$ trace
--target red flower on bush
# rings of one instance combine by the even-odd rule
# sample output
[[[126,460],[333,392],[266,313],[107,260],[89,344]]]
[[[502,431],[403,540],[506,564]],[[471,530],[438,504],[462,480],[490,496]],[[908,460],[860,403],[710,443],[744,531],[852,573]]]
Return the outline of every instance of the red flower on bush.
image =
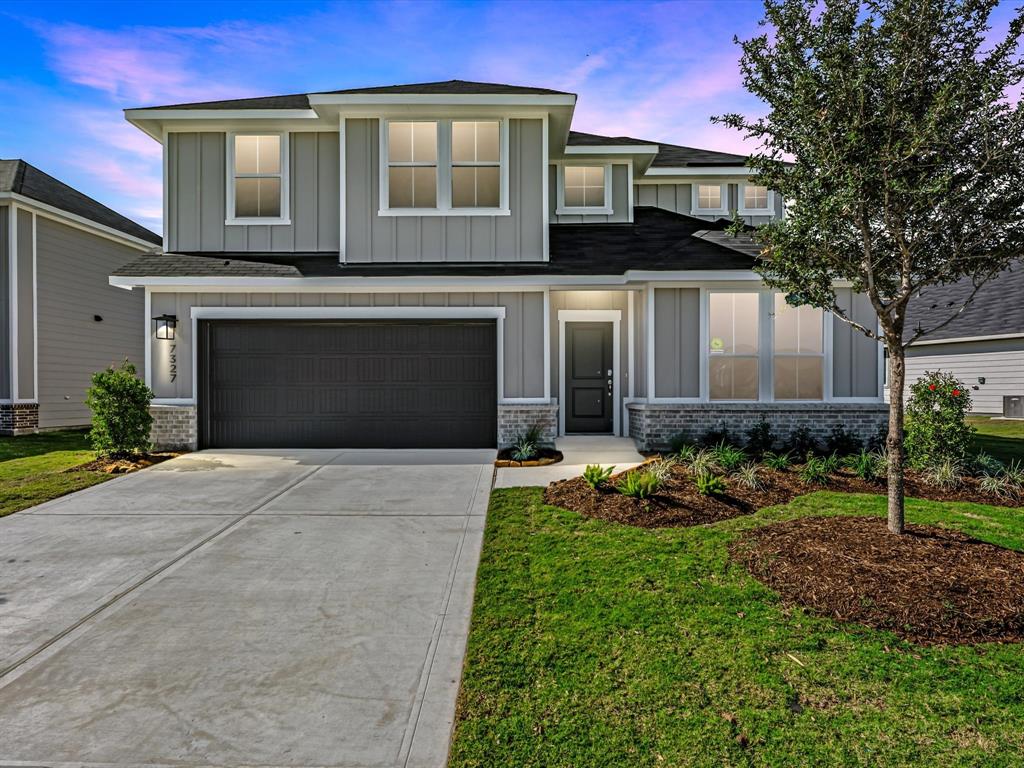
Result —
[[[958,389],[953,389],[952,391],[952,395],[955,397],[959,396],[960,394],[960,390]]]
[[[936,385],[934,384],[930,384],[929,386],[929,390],[933,391],[936,389]]]

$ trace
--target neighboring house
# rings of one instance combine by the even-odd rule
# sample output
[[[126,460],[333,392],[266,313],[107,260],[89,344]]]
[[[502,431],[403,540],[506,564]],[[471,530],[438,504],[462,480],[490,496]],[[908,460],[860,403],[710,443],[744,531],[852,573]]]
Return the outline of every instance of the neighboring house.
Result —
[[[143,321],[143,298],[127,295],[108,284],[109,271],[142,253],[159,250],[159,236],[21,160],[0,160],[0,434],[19,434],[44,429],[88,424],[91,416],[84,402],[92,372],[127,358],[142,364],[143,342],[139,335]]]
[[[1019,263],[981,287],[970,305],[949,324],[913,343],[907,350],[907,383],[913,383],[927,371],[949,371],[971,389],[972,412],[1024,419],[1024,264]],[[952,315],[970,295],[973,285],[968,279],[951,285],[929,287],[914,298],[909,306],[906,327],[908,336],[918,328],[930,329]]]
[[[165,255],[139,258],[112,272],[111,284],[145,293],[147,333],[146,379],[155,390],[156,439],[163,445],[400,447],[505,446],[530,425],[539,425],[546,441],[565,433],[629,434],[644,447],[660,445],[680,431],[696,436],[723,424],[740,436],[763,416],[784,436],[804,425],[823,437],[836,423],[866,437],[885,421],[879,346],[817,310],[792,308],[754,274],[755,248],[724,233],[733,209],[754,224],[782,216],[782,202],[746,170],[742,156],[621,137],[607,137],[571,131],[576,95],[545,89],[451,81],[127,110],[126,118],[164,146]],[[872,322],[871,306],[840,285],[839,300],[861,321]]]

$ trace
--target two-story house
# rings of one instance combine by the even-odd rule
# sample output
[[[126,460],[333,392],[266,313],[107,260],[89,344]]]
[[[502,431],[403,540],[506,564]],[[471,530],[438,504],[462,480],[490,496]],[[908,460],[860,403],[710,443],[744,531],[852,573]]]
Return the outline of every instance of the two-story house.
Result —
[[[780,198],[751,176],[742,156],[622,137],[605,137],[571,130],[576,95],[539,88],[451,81],[127,110],[127,119],[164,146],[164,253],[127,263],[110,277],[112,285],[144,292],[147,318],[146,379],[154,390],[157,443],[207,447],[472,447],[506,445],[527,426],[539,424],[548,440],[565,433],[632,434],[643,448],[663,444],[674,433],[698,434],[723,425],[740,435],[763,416],[784,436],[801,424],[823,435],[839,422],[865,437],[885,421],[879,346],[817,309],[792,307],[752,271],[757,253],[724,232],[734,211],[754,224],[784,215]],[[838,285],[839,300],[860,320],[871,321],[871,306]]]

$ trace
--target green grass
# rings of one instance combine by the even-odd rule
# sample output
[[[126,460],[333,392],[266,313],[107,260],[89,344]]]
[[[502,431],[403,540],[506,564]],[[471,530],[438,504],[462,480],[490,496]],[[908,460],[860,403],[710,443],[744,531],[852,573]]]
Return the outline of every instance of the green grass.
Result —
[[[819,766],[1001,766],[1018,765],[1024,747],[1024,646],[917,647],[885,632],[836,623],[782,607],[774,594],[727,560],[727,544],[745,528],[802,515],[884,514],[883,497],[816,492],[786,505],[711,526],[646,530],[600,522],[542,504],[540,489],[508,489],[492,493],[450,766]],[[969,504],[908,501],[909,520],[950,526],[997,544],[1024,550],[1024,511]]]
[[[974,438],[975,450],[983,450],[988,453],[1003,461],[1018,460],[1024,461],[1024,421],[996,419],[982,416],[970,416],[967,421],[977,430]]]
[[[0,437],[0,517],[109,479],[111,475],[90,471],[67,471],[92,460],[95,456],[90,447],[86,431],[68,430],[15,437]]]

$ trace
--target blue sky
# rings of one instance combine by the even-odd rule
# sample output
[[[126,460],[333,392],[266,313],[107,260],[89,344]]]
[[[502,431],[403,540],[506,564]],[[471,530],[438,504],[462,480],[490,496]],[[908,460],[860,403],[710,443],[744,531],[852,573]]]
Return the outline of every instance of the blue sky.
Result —
[[[0,31],[5,42],[4,68],[0,74],[0,158],[21,158],[160,232],[161,188],[160,146],[124,121],[121,109],[138,106],[457,78],[548,87],[579,93],[574,128],[581,130],[729,150],[741,150],[742,136],[708,122],[711,115],[729,111],[757,114],[760,105],[741,89],[734,38],[755,35],[762,8],[759,2],[425,2],[177,2],[0,2]]]

